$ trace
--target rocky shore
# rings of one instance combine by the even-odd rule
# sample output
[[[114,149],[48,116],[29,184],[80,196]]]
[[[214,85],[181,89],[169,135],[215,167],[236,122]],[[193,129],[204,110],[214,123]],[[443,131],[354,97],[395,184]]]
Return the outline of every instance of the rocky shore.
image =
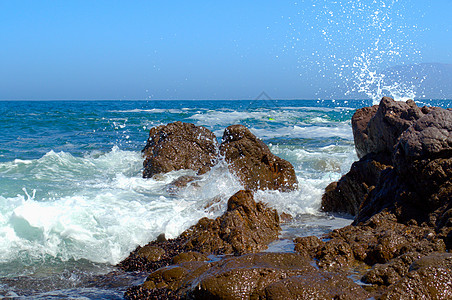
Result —
[[[452,245],[452,110],[430,107],[418,108],[413,101],[399,102],[384,97],[378,105],[357,110],[352,119],[355,146],[359,159],[340,180],[329,185],[322,199],[322,209],[327,212],[347,213],[355,217],[353,224],[333,231],[322,237],[301,237],[294,239],[295,251],[291,253],[276,253],[262,252],[280,233],[280,216],[274,209],[254,200],[253,192],[259,189],[289,191],[299,189],[293,166],[288,162],[272,154],[266,145],[242,125],[234,125],[225,129],[221,145],[217,145],[216,137],[205,128],[179,122],[153,128],[143,153],[145,157],[143,177],[150,177],[173,170],[191,169],[202,175],[216,164],[220,156],[224,157],[231,171],[242,183],[245,189],[237,192],[228,200],[227,211],[215,220],[204,218],[176,238],[168,240],[162,235],[144,247],[139,247],[117,266],[127,272],[148,272],[148,277],[142,285],[129,288],[125,295],[127,299],[368,299],[452,299],[452,255],[448,253]],[[174,187],[192,184],[197,177],[184,177],[174,183]]]

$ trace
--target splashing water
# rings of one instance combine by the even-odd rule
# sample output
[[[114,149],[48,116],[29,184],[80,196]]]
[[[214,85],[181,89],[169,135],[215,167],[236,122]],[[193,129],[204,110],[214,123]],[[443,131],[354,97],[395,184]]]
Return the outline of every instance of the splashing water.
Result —
[[[315,0],[307,2],[303,2],[303,6],[296,18],[292,18],[289,24],[292,28],[291,36],[292,48],[302,48],[295,51],[300,55],[298,62],[307,69],[318,68],[320,85],[318,96],[334,98],[360,98],[365,95],[376,103],[384,96],[391,96],[398,100],[414,98],[420,83],[426,78],[415,77],[409,78],[396,70],[403,66],[412,65],[420,61],[421,54],[412,38],[420,29],[415,25],[410,24],[410,19],[403,13],[409,10],[408,4],[397,0],[376,0],[364,2],[356,0],[338,1]],[[310,53],[302,53],[310,50],[303,48],[300,41],[313,45],[317,48]],[[312,14],[316,18],[308,18]],[[302,25],[301,29],[296,26]]]

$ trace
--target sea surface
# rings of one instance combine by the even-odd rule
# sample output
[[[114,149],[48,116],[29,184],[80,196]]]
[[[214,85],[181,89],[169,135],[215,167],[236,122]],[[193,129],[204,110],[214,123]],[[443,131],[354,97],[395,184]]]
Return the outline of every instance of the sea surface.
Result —
[[[202,217],[215,218],[224,212],[228,198],[243,187],[230,172],[223,161],[202,177],[199,186],[174,190],[170,185],[173,180],[192,171],[171,172],[154,179],[142,179],[142,151],[151,127],[178,121],[188,122],[203,126],[213,131],[220,142],[225,127],[234,124],[243,124],[268,145],[273,153],[294,164],[300,188],[293,192],[261,191],[256,193],[257,200],[265,202],[279,211],[291,214],[295,221],[284,225],[280,241],[271,245],[270,251],[294,251],[290,239],[296,236],[319,235],[350,223],[351,217],[332,215],[319,212],[321,196],[325,187],[345,174],[356,159],[350,120],[356,108],[373,105],[371,100],[336,101],[332,100],[178,101],[2,101],[0,105],[0,297],[36,299],[121,299],[128,285],[142,283],[146,274],[121,274],[113,267],[139,245],[144,245],[162,233],[168,238],[174,238]],[[421,100],[418,105],[452,107],[452,100]],[[215,197],[222,200],[212,205],[207,205]]]

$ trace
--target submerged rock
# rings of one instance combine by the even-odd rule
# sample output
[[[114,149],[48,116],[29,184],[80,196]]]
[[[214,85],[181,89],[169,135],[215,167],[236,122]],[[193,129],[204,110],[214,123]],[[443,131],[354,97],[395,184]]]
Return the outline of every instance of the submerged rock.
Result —
[[[264,190],[268,189],[270,190],[291,191],[297,189],[297,180],[293,166],[287,161],[278,157],[271,153],[267,145],[266,145],[249,131],[244,125],[232,125],[225,129],[220,148],[220,154],[224,156],[227,163],[229,164],[231,172],[235,174],[241,181],[244,185],[246,189],[255,190],[259,189]]]
[[[206,128],[192,124],[179,122],[172,123],[151,128],[146,146],[142,151],[145,158],[143,174],[143,178],[149,178],[156,174],[169,172],[174,170],[189,169],[193,170],[200,174],[207,172],[215,164],[217,157],[217,150],[218,146],[216,138],[214,134]]]

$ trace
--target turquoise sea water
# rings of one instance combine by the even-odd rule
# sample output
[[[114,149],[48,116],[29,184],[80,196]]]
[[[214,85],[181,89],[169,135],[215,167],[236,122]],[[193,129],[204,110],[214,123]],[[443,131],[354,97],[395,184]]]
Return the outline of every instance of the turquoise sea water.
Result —
[[[0,102],[0,298],[5,295],[41,299],[55,299],[75,297],[121,299],[125,286],[142,281],[142,276],[121,275],[112,279],[108,273],[138,245],[143,245],[163,232],[169,237],[175,237],[203,216],[215,218],[223,213],[228,197],[243,187],[222,162],[201,178],[199,187],[189,187],[175,191],[168,188],[172,180],[191,171],[172,172],[155,179],[141,179],[142,158],[140,151],[144,147],[150,127],[177,121],[188,122],[204,126],[213,131],[220,140],[225,128],[233,124],[244,124],[268,145],[273,153],[289,161],[294,165],[301,189],[292,193],[258,192],[255,198],[295,217],[295,221],[285,226],[281,238],[290,238],[296,235],[317,235],[349,223],[351,219],[319,213],[320,200],[324,187],[348,171],[355,157],[350,119],[357,108],[372,105],[371,101],[284,100],[253,101],[42,101]],[[451,100],[418,101],[418,105],[452,107]],[[213,206],[205,207],[215,196],[222,200]],[[271,249],[290,251],[290,245],[285,245]]]

